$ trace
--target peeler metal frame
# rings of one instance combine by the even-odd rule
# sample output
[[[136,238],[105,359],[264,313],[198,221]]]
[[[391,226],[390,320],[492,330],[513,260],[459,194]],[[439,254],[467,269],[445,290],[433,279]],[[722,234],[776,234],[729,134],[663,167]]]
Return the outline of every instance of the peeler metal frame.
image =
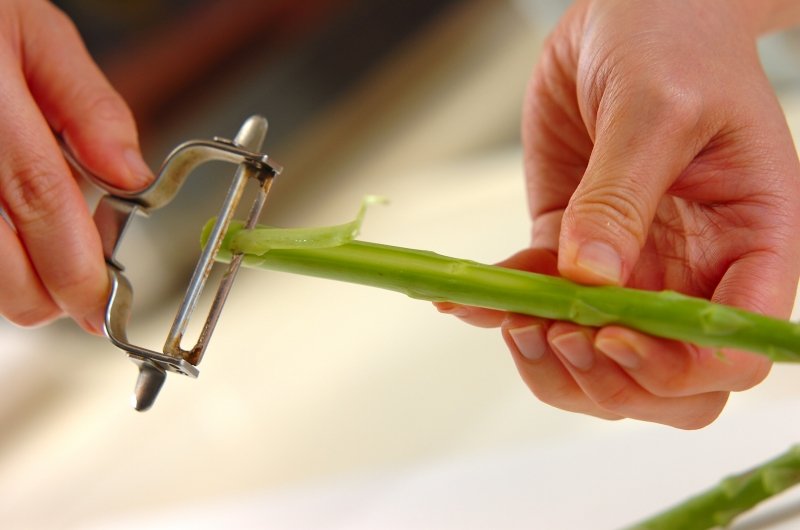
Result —
[[[168,155],[153,183],[142,191],[130,192],[109,186],[85,168],[64,142],[58,139],[65,159],[78,173],[105,191],[94,213],[94,220],[101,238],[103,250],[111,282],[111,291],[105,315],[105,331],[111,342],[124,351],[140,369],[132,398],[132,406],[139,411],[149,410],[166,380],[166,373],[171,372],[195,378],[200,374],[197,365],[201,361],[243,258],[241,254],[233,257],[224,274],[197,342],[190,350],[181,348],[181,342],[211,270],[216,255],[247,183],[252,178],[259,183],[258,193],[250,211],[245,227],[250,229],[255,226],[273,181],[283,168],[267,155],[260,152],[268,129],[267,120],[259,115],[246,120],[234,139],[195,140],[181,144]],[[134,217],[165,206],[175,197],[186,179],[195,168],[208,161],[225,161],[239,165],[205,247],[198,261],[161,353],[132,344],[127,337],[127,325],[132,311],[133,287],[123,273],[124,267],[116,261],[115,255],[127,228]]]

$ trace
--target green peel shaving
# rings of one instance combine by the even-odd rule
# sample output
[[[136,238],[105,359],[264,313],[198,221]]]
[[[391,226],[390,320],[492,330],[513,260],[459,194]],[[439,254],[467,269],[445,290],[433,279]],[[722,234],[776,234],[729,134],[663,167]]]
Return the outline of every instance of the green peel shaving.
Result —
[[[280,229],[261,226],[255,229],[242,231],[230,242],[230,252],[251,255],[261,255],[272,249],[311,249],[336,247],[352,241],[359,233],[368,206],[375,204],[387,204],[387,199],[377,196],[366,196],[356,217],[353,221],[344,224],[324,227]]]

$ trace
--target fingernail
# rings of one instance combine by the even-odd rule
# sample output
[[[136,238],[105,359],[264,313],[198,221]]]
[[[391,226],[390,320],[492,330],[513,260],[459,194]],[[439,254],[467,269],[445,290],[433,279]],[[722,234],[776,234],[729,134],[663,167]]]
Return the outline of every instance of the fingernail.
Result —
[[[594,365],[595,357],[592,345],[585,333],[578,331],[567,333],[557,336],[550,341],[551,345],[573,366],[580,371],[587,371]]]
[[[87,315],[85,319],[86,324],[99,336],[105,336],[105,314],[106,310],[105,306],[101,306]]]
[[[125,149],[124,156],[129,169],[138,183],[144,186],[150,184],[154,178],[150,169],[141,156],[135,149]]]
[[[633,346],[622,340],[615,338],[601,338],[596,341],[595,345],[601,352],[613,360],[618,364],[626,368],[634,370],[642,367],[642,357]]]
[[[526,359],[533,361],[539,360],[545,353],[547,348],[545,331],[542,325],[538,324],[528,326],[519,328],[509,329],[508,332],[519,351]]]
[[[622,272],[622,262],[620,257],[616,250],[610,245],[604,242],[596,241],[590,241],[583,244],[578,251],[576,259],[576,265],[581,268],[597,276],[615,284],[620,283]]]
[[[438,311],[444,314],[448,314],[461,318],[469,317],[470,313],[469,309],[461,305],[452,303],[441,303],[436,306]]]

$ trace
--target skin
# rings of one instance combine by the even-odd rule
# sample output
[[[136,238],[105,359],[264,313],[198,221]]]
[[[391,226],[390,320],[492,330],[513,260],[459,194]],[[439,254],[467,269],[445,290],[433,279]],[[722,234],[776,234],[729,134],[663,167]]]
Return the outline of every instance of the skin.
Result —
[[[80,190],[57,146],[53,131],[61,135],[88,168],[110,184],[126,189],[138,189],[147,185],[153,178],[140,153],[135,124],[127,106],[109,84],[89,55],[71,21],[51,4],[42,0],[0,0],[0,108],[4,109],[0,123],[0,204],[11,223],[0,220],[0,315],[21,326],[39,326],[67,314],[90,333],[103,334],[103,313],[109,290],[109,283],[97,232]]]
[[[800,165],[784,116],[759,63],[755,43],[758,34],[800,20],[800,2],[709,0],[588,0],[575,2],[549,38],[531,80],[524,108],[522,130],[530,211],[534,223],[531,246],[500,265],[557,275],[588,285],[614,284],[650,290],[669,289],[781,318],[790,316],[800,273],[800,255],[796,241],[800,228]],[[726,349],[723,361],[712,350],[652,337],[617,326],[595,328],[449,304],[438,304],[438,309],[484,328],[499,326],[523,380],[540,400],[556,407],[608,419],[633,418],[692,430],[709,424],[721,413],[730,392],[749,389],[767,377],[771,363],[761,356]]]

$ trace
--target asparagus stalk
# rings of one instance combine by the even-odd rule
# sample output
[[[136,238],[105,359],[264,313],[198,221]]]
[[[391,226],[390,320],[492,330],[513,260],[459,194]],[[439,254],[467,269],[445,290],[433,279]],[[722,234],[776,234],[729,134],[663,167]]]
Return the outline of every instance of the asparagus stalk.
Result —
[[[782,455],[752,470],[726,478],[714,487],[652,518],[633,526],[629,530],[703,530],[720,527],[726,527],[739,515],[766,499],[800,482],[800,445],[796,445]]]
[[[338,246],[327,248],[302,248],[302,241],[289,242],[289,248],[270,248],[267,243],[254,249],[245,242],[260,231],[259,237],[272,230],[268,226],[242,232],[243,223],[233,221],[228,231],[216,260],[229,262],[233,248],[238,252],[245,250],[244,265],[366,285],[396,291],[418,299],[433,301],[446,301],[573,322],[587,326],[620,325],[656,336],[690,342],[701,346],[721,348],[728,347],[762,354],[774,361],[800,362],[800,325],[669,291],[654,292],[610,286],[588,287],[560,278],[491,266],[423,251],[355,241],[338,244],[348,239],[336,238]],[[210,221],[201,237],[204,245],[211,225]],[[352,236],[358,231],[348,227]]]

